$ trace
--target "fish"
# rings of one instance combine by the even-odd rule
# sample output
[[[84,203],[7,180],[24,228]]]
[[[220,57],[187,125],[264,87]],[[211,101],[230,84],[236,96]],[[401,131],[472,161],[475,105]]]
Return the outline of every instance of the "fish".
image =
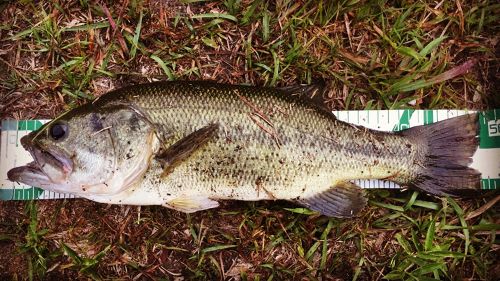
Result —
[[[405,187],[438,196],[457,196],[462,191],[480,189],[480,173],[469,166],[478,144],[478,114],[469,114],[397,132],[382,132],[339,121],[332,112],[312,98],[319,88],[310,85],[279,88],[223,84],[206,81],[164,81],[129,86],[109,92],[87,103],[66,112],[21,139],[21,144],[33,156],[34,162],[10,170],[7,175],[10,180],[56,192],[71,194],[101,203],[135,205],[159,205],[183,212],[189,213],[218,207],[221,200],[257,201],[262,200],[286,200],[329,217],[348,218],[358,216],[368,202],[365,191],[355,184],[355,180],[372,179],[391,181]]]

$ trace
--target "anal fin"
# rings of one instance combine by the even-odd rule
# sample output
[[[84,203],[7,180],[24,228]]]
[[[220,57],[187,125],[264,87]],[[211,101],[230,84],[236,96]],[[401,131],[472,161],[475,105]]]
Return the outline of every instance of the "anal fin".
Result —
[[[303,198],[296,200],[297,203],[306,207],[314,211],[320,212],[323,215],[331,217],[346,218],[357,216],[360,211],[366,206],[367,201],[362,188],[350,182],[340,182],[328,190],[321,193],[319,193],[307,198]]]
[[[196,195],[191,196],[184,196],[178,197],[168,201],[163,204],[165,207],[177,210],[186,213],[191,213],[199,211],[218,207],[219,203],[216,201],[204,196]]]

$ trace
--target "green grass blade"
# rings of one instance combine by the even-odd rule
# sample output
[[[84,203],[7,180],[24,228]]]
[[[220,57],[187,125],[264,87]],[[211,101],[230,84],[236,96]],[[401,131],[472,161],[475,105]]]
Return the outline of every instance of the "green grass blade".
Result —
[[[458,217],[461,225],[463,228],[463,232],[465,239],[465,245],[464,254],[467,255],[469,249],[470,241],[470,234],[467,223],[465,219],[464,214],[462,209],[456,202],[456,201],[449,197],[447,197],[447,202],[451,205]]]
[[[208,253],[222,250],[226,249],[233,248],[237,247],[237,245],[218,245],[214,246],[208,247],[202,250],[202,253]]]
[[[417,198],[419,193],[418,191],[414,191],[411,196],[404,208],[404,210],[407,210],[411,208],[414,204]]]
[[[313,254],[314,254],[321,244],[321,241],[316,241],[309,249],[306,253],[305,256],[306,261],[309,261]]]
[[[284,208],[284,210],[291,211],[289,212],[295,213],[307,215],[316,215],[319,213],[314,211],[313,211],[307,208]]]
[[[68,32],[83,31],[87,31],[95,29],[109,28],[110,24],[107,20],[106,22],[101,22],[89,24],[86,24],[75,26],[64,28],[61,29],[61,32]]]
[[[447,38],[446,36],[441,36],[433,40],[424,47],[419,53],[420,56],[423,57],[427,56],[430,52],[432,52],[435,48],[441,44],[443,40]]]
[[[235,22],[238,22],[237,18],[232,15],[221,13],[207,13],[203,14],[200,14],[194,15],[190,18],[196,19],[200,19],[215,18],[220,18],[228,20]]]
[[[270,32],[270,26],[269,28],[270,22],[270,16],[268,12],[266,10],[264,13],[263,11],[262,24],[262,39],[264,43],[268,41],[269,40]]]
[[[327,226],[323,232],[321,236],[322,242],[323,240],[322,247],[322,254],[320,264],[320,270],[324,270],[326,266],[327,257],[328,245],[328,235],[330,232],[332,228],[334,220],[333,219],[329,219]]]
[[[271,86],[274,86],[276,83],[279,77],[280,61],[275,51],[271,49],[271,53],[273,58],[274,65],[273,66],[273,74],[271,82]]]
[[[392,210],[400,212],[404,212],[404,208],[400,206],[398,206],[391,204],[384,203],[376,201],[374,201],[370,200],[369,203],[373,205],[381,207]]]
[[[426,251],[428,251],[432,249],[435,232],[435,226],[436,222],[435,218],[429,222],[429,226],[427,230],[424,247],[425,252]]]
[[[160,66],[168,78],[168,80],[175,80],[175,78],[172,72],[168,66],[165,63],[162,59],[157,56],[153,54],[153,55],[150,56],[150,58],[156,61]]]
[[[143,12],[141,9],[138,22],[136,28],[134,36],[132,42],[132,47],[130,53],[130,55],[131,59],[135,58],[136,52],[137,52],[138,44],[141,32],[142,26]]]
[[[399,244],[404,250],[407,254],[412,255],[413,255],[413,253],[412,249],[410,245],[401,234],[402,233],[398,233],[394,235]]]
[[[417,51],[412,48],[404,46],[400,46],[396,48],[396,50],[397,52],[403,55],[408,56],[418,61],[419,61],[423,58],[422,57]]]
[[[80,265],[82,264],[82,260],[78,254],[71,248],[64,243],[62,243],[62,247],[65,254],[67,255],[72,259],[75,264],[76,265]]]

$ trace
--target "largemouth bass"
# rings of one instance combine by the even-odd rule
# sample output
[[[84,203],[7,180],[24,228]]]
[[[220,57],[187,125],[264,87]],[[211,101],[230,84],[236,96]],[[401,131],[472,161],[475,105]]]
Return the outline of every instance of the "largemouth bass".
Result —
[[[367,203],[362,189],[351,181],[359,179],[382,179],[437,195],[453,195],[462,190],[480,189],[480,174],[468,166],[477,147],[477,114],[472,114],[450,119],[430,125],[416,127],[397,133],[379,132],[339,121],[332,113],[299,93],[307,93],[309,88],[292,87],[284,89],[229,85],[206,82],[159,82],[127,87],[110,92],[85,105],[76,108],[60,116],[21,139],[22,146],[33,155],[34,162],[8,171],[8,179],[56,192],[69,193],[102,203],[144,205],[161,205],[187,213],[217,207],[219,200],[289,200],[328,216],[339,217],[351,217],[357,215]]]

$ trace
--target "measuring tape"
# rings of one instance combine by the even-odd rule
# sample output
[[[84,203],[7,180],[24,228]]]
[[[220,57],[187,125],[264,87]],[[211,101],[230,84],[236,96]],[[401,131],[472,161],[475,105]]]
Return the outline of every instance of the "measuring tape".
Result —
[[[7,171],[12,168],[26,164],[33,161],[32,156],[20,145],[20,138],[39,128],[50,120],[26,120],[22,121],[10,120],[4,120],[1,124],[0,149],[0,200],[60,199],[75,197],[69,194],[62,194],[43,190],[39,188],[11,182],[7,178]],[[333,111],[339,120],[381,131],[398,131],[421,125],[425,125],[473,112],[460,110],[378,110],[356,111]],[[482,112],[479,119],[480,129],[480,142],[479,147],[473,157],[471,167],[477,169],[482,174],[481,185],[482,189],[495,189],[500,188],[500,109]],[[352,181],[363,188],[388,188],[397,189],[401,187],[392,182],[377,180],[356,180]]]

